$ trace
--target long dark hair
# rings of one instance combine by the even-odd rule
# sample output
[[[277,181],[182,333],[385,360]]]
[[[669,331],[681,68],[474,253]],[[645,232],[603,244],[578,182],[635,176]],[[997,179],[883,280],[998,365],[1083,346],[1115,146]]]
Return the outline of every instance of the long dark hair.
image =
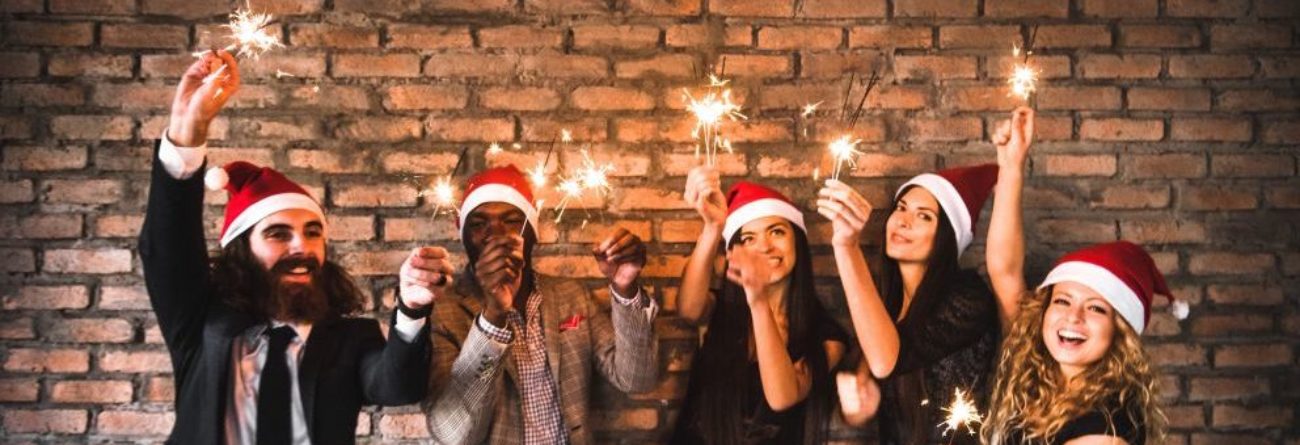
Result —
[[[686,403],[685,409],[677,427],[679,436],[693,428],[709,444],[743,444],[743,418],[751,407],[742,404],[744,392],[751,388],[749,366],[741,366],[750,362],[748,342],[752,331],[752,320],[744,290],[738,285],[724,279],[715,303],[702,346],[694,358]],[[784,303],[788,326],[787,351],[796,359],[803,357],[812,376],[812,386],[804,404],[804,444],[824,443],[832,402],[827,361],[822,344],[822,323],[829,322],[815,290],[811,256],[807,237],[803,230],[794,227],[797,257]],[[739,238],[738,233],[727,245],[732,246]]]
[[[927,314],[934,305],[950,291],[951,287],[961,270],[958,255],[956,236],[946,212],[939,208],[935,234],[931,247],[932,251],[926,263],[926,271],[912,298],[912,302],[908,310],[908,314]],[[903,282],[899,267],[898,261],[889,257],[886,251],[887,236],[887,224],[882,227],[880,251],[880,270],[876,275],[878,288],[885,305],[892,318],[896,320],[903,307]],[[903,189],[897,195],[901,199],[914,185]],[[898,204],[898,197],[893,202],[895,209]]]
[[[279,311],[272,295],[273,289],[270,273],[259,262],[252,252],[249,238],[251,232],[245,232],[224,247],[218,255],[210,260],[213,284],[216,289],[217,298],[235,311],[252,315],[260,319],[270,319]],[[316,279],[328,302],[325,318],[342,316],[357,313],[364,309],[365,295],[343,267],[326,259],[317,273]]]

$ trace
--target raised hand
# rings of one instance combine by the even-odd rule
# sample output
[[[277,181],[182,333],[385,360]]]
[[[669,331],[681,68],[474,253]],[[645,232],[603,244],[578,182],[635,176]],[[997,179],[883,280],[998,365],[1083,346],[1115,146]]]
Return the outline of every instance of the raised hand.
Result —
[[[726,199],[721,189],[720,175],[715,167],[707,166],[700,166],[692,169],[688,175],[683,197],[700,215],[704,222],[705,226],[721,230],[725,222],[727,211]]]
[[[240,77],[237,62],[231,54],[223,50],[205,52],[201,59],[193,63],[184,73],[178,86],[172,105],[167,136],[176,146],[193,147],[205,144],[209,125],[227,101],[240,88]]]
[[[618,228],[592,248],[592,253],[596,260],[601,273],[608,279],[615,292],[626,298],[634,298],[638,290],[636,281],[646,262],[646,248],[644,242],[636,235],[623,228]]]
[[[419,309],[431,304],[437,299],[447,294],[453,283],[454,268],[451,263],[447,250],[441,247],[423,247],[414,249],[401,266],[399,274],[399,288],[403,304],[412,309]]]
[[[485,312],[496,325],[504,313],[513,309],[515,292],[521,287],[524,263],[523,238],[517,234],[495,235],[488,239],[475,265],[475,279],[487,296]]]
[[[1019,107],[1012,112],[1010,120],[1001,122],[993,135],[992,141],[997,148],[997,161],[1000,168],[1014,168],[1023,167],[1034,135],[1035,115],[1033,109],[1026,107]]]
[[[845,183],[831,178],[818,193],[817,208],[818,213],[832,222],[832,244],[836,247],[857,247],[860,243],[860,236],[870,218],[872,207],[868,201]]]
[[[743,247],[736,247],[727,252],[728,265],[726,276],[728,280],[742,287],[746,294],[747,301],[750,306],[761,304],[766,304],[767,293],[765,289],[772,281],[772,268],[766,258],[760,253],[751,251]]]

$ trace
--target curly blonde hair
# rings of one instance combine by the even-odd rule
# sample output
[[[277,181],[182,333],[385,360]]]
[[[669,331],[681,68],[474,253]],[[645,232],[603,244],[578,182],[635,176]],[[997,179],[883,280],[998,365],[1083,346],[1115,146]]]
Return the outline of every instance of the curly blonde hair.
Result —
[[[1068,385],[1042,339],[1041,331],[1052,288],[1047,287],[1028,298],[1022,298],[1020,311],[1004,341],[988,415],[981,432],[984,443],[1004,444],[1011,438],[1013,430],[1022,432],[1022,443],[1047,443],[1071,420],[1095,410],[1129,416],[1134,425],[1147,424],[1146,436],[1163,443],[1166,419],[1157,401],[1157,374],[1141,344],[1140,335],[1111,311],[1116,327],[1112,343],[1103,357],[1077,376],[1081,384]]]

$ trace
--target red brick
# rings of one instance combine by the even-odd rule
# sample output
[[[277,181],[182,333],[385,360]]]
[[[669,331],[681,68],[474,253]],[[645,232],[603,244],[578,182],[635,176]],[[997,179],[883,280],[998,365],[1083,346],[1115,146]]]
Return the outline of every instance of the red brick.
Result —
[[[923,142],[927,141],[936,142],[951,142],[977,140],[983,138],[983,129],[981,120],[977,118],[917,118],[907,122],[906,137],[910,141]]]
[[[755,1],[747,0],[714,0],[709,2],[709,11],[713,13],[728,16],[784,17],[792,17],[794,10],[794,0],[786,0]]]
[[[556,141],[564,130],[569,130],[574,142],[598,142],[605,141],[608,137],[606,120],[601,118],[563,119],[555,120],[540,118],[535,118],[522,121],[522,141],[550,144]]]
[[[591,86],[592,87],[579,87],[571,93],[570,102],[573,107],[582,110],[602,111],[623,110],[649,110],[655,108],[655,98],[643,91],[627,88]]]
[[[123,85],[99,85],[95,87],[92,99],[92,104],[105,108],[135,110],[162,110],[170,107],[170,103],[175,93],[175,87],[166,85],[150,85],[127,84]]]
[[[53,135],[60,139],[99,140],[129,140],[132,136],[135,123],[130,117],[118,116],[55,116],[50,121],[50,130]]]
[[[691,168],[699,164],[692,151],[685,153],[662,153],[659,163],[663,173],[667,176],[685,177]],[[747,157],[744,153],[718,153],[718,161],[717,168],[722,176],[744,176],[748,174]]]
[[[13,288],[3,296],[3,309],[10,310],[34,309],[41,310],[74,309],[86,308],[89,304],[89,295],[85,286],[26,286]]]
[[[479,90],[479,105],[485,108],[492,109],[523,111],[542,111],[556,109],[561,103],[562,99],[556,91],[547,88],[529,87],[499,87]]]
[[[0,66],[0,78],[32,78],[40,75],[41,67],[40,55],[35,53],[11,52],[2,52],[0,55],[6,62],[5,66]]]
[[[1113,118],[1084,119],[1080,129],[1080,135],[1083,140],[1115,141],[1157,141],[1163,138],[1164,126],[1162,120]]]
[[[40,13],[44,12],[44,4],[43,0],[7,0],[0,3],[0,12],[7,13]]]
[[[1208,363],[1206,350],[1203,346],[1188,344],[1145,344],[1144,349],[1155,364],[1162,367],[1181,366],[1203,366]]]
[[[1210,240],[1205,231],[1205,226],[1199,222],[1166,220],[1142,221],[1130,221],[1120,220],[1119,225],[1119,236],[1124,239],[1144,245],[1174,245],[1174,243],[1202,243]]]
[[[1272,317],[1264,315],[1243,314],[1215,315],[1206,314],[1193,320],[1192,331],[1194,335],[1205,337],[1228,336],[1243,336],[1272,331]]]
[[[331,195],[333,205],[341,207],[411,207],[416,205],[417,201],[415,188],[409,185],[401,184],[358,185],[334,185]]]
[[[50,273],[110,274],[130,272],[132,268],[132,255],[130,250],[105,248],[85,250],[79,249],[51,249],[45,251],[43,271]]]
[[[292,167],[326,173],[356,173],[364,171],[369,167],[362,160],[366,153],[346,152],[341,153],[325,150],[314,150],[294,149],[289,151],[289,162]]]
[[[1228,142],[1249,142],[1252,138],[1252,124],[1250,120],[1238,119],[1198,118],[1173,118],[1171,122],[1170,136],[1173,141],[1205,141]]]
[[[384,96],[383,103],[385,108],[391,110],[431,110],[460,109],[465,107],[468,101],[469,93],[465,88],[457,86],[411,85],[395,85],[387,89]]]
[[[219,0],[141,0],[141,11],[147,15],[157,15],[172,16],[193,19],[227,14],[231,12],[230,7],[227,3]],[[266,12],[267,2],[262,2],[257,5],[258,12]]]
[[[108,310],[147,310],[151,308],[147,293],[143,287],[127,286],[105,286],[101,287],[99,300],[97,306],[98,308]]]
[[[285,106],[305,108],[316,110],[366,110],[370,108],[369,90],[358,87],[330,85],[323,86],[315,85],[309,86],[305,85],[290,91]]]
[[[1048,56],[1038,55],[1030,58],[1029,65],[1039,71],[1040,87],[1050,86],[1050,82],[1043,82],[1044,79],[1063,79],[1072,77],[1070,58],[1062,56]],[[990,77],[1001,79],[1006,79],[1010,77],[1018,64],[1022,63],[1023,58],[1013,57],[1009,55],[989,56],[985,65]]]
[[[474,45],[468,28],[463,26],[437,26],[403,25],[391,25],[388,29],[388,40],[385,46],[393,48],[434,49],[459,48],[470,48]]]
[[[71,349],[30,349],[10,348],[4,366],[5,371],[24,373],[86,373],[89,369],[89,356],[85,350]]]
[[[152,377],[148,379],[142,395],[143,401],[157,403],[169,403],[174,401],[175,395],[174,387],[172,379],[168,377]]]
[[[1295,159],[1289,155],[1271,155],[1267,154],[1247,155],[1216,155],[1211,156],[1211,168],[1212,176],[1219,177],[1289,177],[1293,175],[1295,170]]]
[[[330,218],[330,224],[328,232],[329,240],[348,241],[356,241],[369,240],[374,238],[374,218],[370,216],[346,216],[332,215]]]
[[[24,248],[0,248],[0,257],[7,259],[0,263],[0,272],[35,272],[35,257],[32,250]]]
[[[1045,110],[1116,110],[1120,108],[1122,103],[1119,89],[1114,87],[1098,86],[1056,87],[1047,86],[1039,89],[1037,94],[1038,108]],[[1006,87],[1001,87],[1004,91]]]
[[[1263,142],[1271,144],[1291,144],[1300,143],[1300,121],[1294,120],[1284,120],[1280,121],[1267,121],[1263,123],[1262,138]]]
[[[1261,17],[1269,18],[1292,17],[1300,17],[1300,8],[1297,8],[1295,3],[1285,0],[1260,0],[1255,3],[1256,13]]]
[[[753,45],[752,27],[742,25],[738,26],[691,24],[679,24],[667,27],[665,31],[665,42],[668,47],[696,47],[713,46],[715,41],[720,41],[722,45],[732,47]]]
[[[141,351],[104,351],[99,353],[96,360],[100,371],[114,373],[131,373],[172,372],[172,367],[169,356],[164,352],[143,350]]]
[[[87,151],[85,146],[40,147],[8,146],[5,150],[2,168],[6,170],[40,171],[63,170],[72,170],[84,168],[87,162]]]
[[[46,340],[54,342],[85,343],[122,343],[132,341],[134,334],[134,329],[128,321],[120,319],[88,319],[67,319],[48,325],[44,330],[44,336]]]
[[[932,28],[923,26],[860,26],[849,29],[849,47],[854,48],[930,48],[933,44],[933,33]]]
[[[1034,48],[1079,48],[1098,47],[1102,48],[1111,46],[1111,33],[1109,27],[1102,25],[1052,25],[1048,26],[1040,26],[1034,39],[1033,44]],[[1006,45],[1022,45],[1022,41],[1018,39]],[[1043,4],[1051,4],[1051,2],[1036,2]]]
[[[1251,58],[1246,56],[1200,55],[1188,55],[1184,56],[1176,55],[1169,58],[1169,75],[1176,78],[1249,78],[1255,73],[1255,65]]]
[[[1204,177],[1207,172],[1206,156],[1195,154],[1182,154],[1170,153],[1168,154],[1144,155],[1130,155],[1125,158],[1127,176],[1133,178],[1189,178]]]
[[[61,76],[81,78],[86,77],[104,77],[121,78],[132,77],[133,63],[132,56],[93,54],[52,54],[49,60],[47,69],[51,76]]]
[[[1257,191],[1247,191],[1241,187],[1232,188],[1221,186],[1186,186],[1182,192],[1182,198],[1183,208],[1187,210],[1217,211],[1232,210],[1248,210],[1257,208],[1258,204]]]
[[[699,65],[694,55],[686,54],[664,54],[646,59],[636,60],[616,61],[614,68],[616,77],[623,78],[652,78],[656,77],[677,78],[688,78],[694,76],[692,68]]]
[[[1109,177],[1115,175],[1117,168],[1117,161],[1114,155],[1044,155],[1036,158],[1034,162],[1036,172],[1048,176],[1092,176]]]
[[[34,379],[15,378],[0,380],[0,401],[7,402],[37,402],[40,385],[38,381]]]
[[[977,13],[977,2],[973,0],[896,0],[894,6],[894,16],[899,17],[975,17]]]
[[[5,23],[3,41],[12,46],[90,46],[94,39],[94,24],[89,22],[29,22],[9,21]]]
[[[31,137],[32,133],[32,122],[29,117],[15,116],[0,116],[0,139],[27,139]]]
[[[1292,29],[1288,26],[1260,24],[1239,25],[1235,24],[1211,25],[1210,32],[1210,46],[1214,52],[1236,49],[1251,50],[1273,48],[1287,48],[1291,45],[1292,37]]]
[[[478,29],[480,45],[486,48],[524,48],[547,47],[559,48],[563,42],[564,35],[561,29],[550,28],[536,25],[518,25],[487,28]]]
[[[36,107],[75,106],[84,105],[86,96],[84,88],[78,85],[13,84],[9,84],[0,89],[0,107]]]
[[[756,172],[760,177],[779,178],[797,178],[806,177],[811,181],[814,169],[819,167],[821,160],[814,156],[761,156],[755,166]]]
[[[628,10],[636,15],[663,16],[693,16],[697,15],[701,12],[702,8],[701,0],[675,0],[671,1],[651,0],[628,0],[627,5]]]
[[[1261,70],[1264,77],[1271,78],[1291,78],[1300,77],[1300,58],[1285,56],[1268,56],[1260,58]]]
[[[250,79],[265,79],[289,77],[312,78],[324,77],[326,72],[326,63],[324,54],[295,54],[273,53],[261,57],[254,64],[246,64],[241,73],[242,78],[246,82]]]
[[[0,234],[13,239],[66,239],[79,238],[82,233],[82,216],[75,214],[38,214],[33,216],[23,217],[0,217]]]
[[[1296,98],[1289,95],[1279,95],[1276,90],[1262,89],[1243,89],[1241,90],[1228,90],[1220,92],[1218,96],[1218,108],[1227,111],[1265,111],[1288,112],[1300,106],[1300,98]]]
[[[240,119],[232,120],[231,125],[237,134],[260,140],[272,139],[277,140],[314,140],[320,138],[323,131],[319,122],[303,116],[291,116],[287,118]],[[338,131],[342,134],[345,129],[352,129],[344,124]],[[371,122],[382,118],[371,118],[364,122]]]
[[[1211,102],[1210,92],[1206,89],[1194,88],[1169,88],[1147,87],[1131,87],[1127,93],[1128,109],[1133,110],[1168,110],[1191,111],[1209,111]]]
[[[986,17],[1009,18],[1019,18],[1042,17],[1065,18],[1069,16],[1069,2],[1062,0],[985,0],[984,5],[984,13]]]
[[[183,26],[179,26],[155,24],[104,24],[100,31],[100,45],[111,48],[158,48],[183,49],[188,47],[189,39],[189,30]]]
[[[399,117],[365,117],[357,120],[341,123],[335,131],[337,137],[348,140],[376,142],[397,142],[421,138],[422,123],[418,119]]]
[[[122,182],[115,180],[47,180],[43,185],[42,189],[45,202],[60,204],[111,204],[121,201],[125,193]]]
[[[782,27],[763,27],[758,30],[758,47],[764,49],[814,51],[834,49],[840,47],[843,32],[841,28],[835,27],[789,26]]]
[[[0,339],[13,340],[29,340],[35,338],[34,326],[31,318],[24,317],[22,318],[16,318],[0,321]]]
[[[130,381],[122,380],[68,380],[56,382],[52,385],[50,393],[51,401],[66,403],[99,403],[103,404],[120,403],[129,403],[132,399],[133,389]]]
[[[1158,10],[1158,4],[1156,0],[1081,0],[1080,8],[1085,16],[1112,18],[1123,18],[1156,17]]]
[[[61,14],[104,15],[130,15],[135,13],[136,9],[135,1],[130,0],[50,0],[49,5],[50,13]]]
[[[420,218],[384,218],[384,241],[414,241],[423,242],[459,239],[459,235],[453,224],[429,224],[427,217]]]
[[[1120,46],[1139,48],[1198,48],[1202,43],[1201,30],[1195,26],[1173,25],[1121,25],[1118,40]]]
[[[78,434],[86,432],[88,423],[88,415],[86,411],[81,409],[42,409],[38,410],[6,409],[4,413],[4,425],[6,432],[13,434],[31,433],[36,434]]]
[[[1008,94],[1006,88],[1002,86],[977,86],[975,87],[952,87],[944,89],[941,103],[956,110],[990,111],[1007,110],[1013,109],[1020,104],[1021,100]]]
[[[1293,356],[1290,346],[1285,344],[1261,344],[1259,345],[1235,345],[1219,346],[1214,348],[1214,360],[1216,368],[1235,367],[1245,367],[1249,368],[1277,366],[1286,366],[1292,362]],[[1277,290],[1279,303],[1282,298],[1280,289]]]
[[[1020,28],[1015,26],[975,25],[950,25],[941,27],[939,33],[939,46],[946,49],[957,48],[983,48],[1010,49],[1011,45],[1021,43]],[[922,0],[926,1],[941,1],[939,0]]]
[[[622,49],[643,49],[655,47],[659,40],[660,29],[653,26],[631,25],[585,25],[572,28],[574,47],[584,49],[599,49],[603,48]]]
[[[380,55],[358,54],[339,54],[334,56],[332,74],[339,77],[418,77],[420,73],[420,56],[412,54],[394,54]]]
[[[1274,406],[1252,407],[1244,407],[1229,405],[1215,405],[1212,414],[1213,420],[1212,424],[1216,427],[1242,427],[1251,428],[1286,427],[1293,426],[1293,411],[1288,408]]]
[[[400,268],[402,263],[409,254],[409,249],[404,250],[384,251],[369,251],[355,252],[342,255],[339,261],[351,274],[358,276],[391,275]],[[464,259],[453,258],[453,264],[464,264]]]
[[[98,433],[113,436],[162,436],[171,432],[175,417],[174,413],[168,412],[146,412],[107,410],[99,413],[96,419],[96,429]]]
[[[1171,429],[1203,429],[1206,423],[1203,405],[1191,405],[1189,406],[1164,406],[1164,413],[1168,419],[1167,427]],[[1167,443],[1186,443],[1185,441],[1181,442],[1166,442]],[[1166,440],[1174,440],[1171,436]]]
[[[553,77],[564,78],[602,78],[607,76],[609,72],[609,62],[603,57],[549,53],[545,53],[536,55],[524,56],[518,61],[518,69],[525,73],[541,78]]]
[[[1038,239],[1045,240],[1050,243],[1097,243],[1116,240],[1116,228],[1114,223],[1109,221],[1094,221],[1051,219],[1044,219],[1035,222],[1032,229],[1037,235]]]
[[[1266,191],[1266,199],[1270,207],[1281,209],[1300,209],[1300,190],[1290,189],[1283,189],[1271,188]]]
[[[392,151],[382,155],[380,163],[384,171],[426,174],[446,174],[451,172],[457,162],[458,154],[453,152],[432,153],[422,152],[414,152]]]
[[[805,0],[797,4],[796,13],[799,17],[820,18],[884,18],[886,14],[886,0]]]
[[[977,75],[977,58],[967,56],[896,56],[894,62],[894,77],[900,79],[927,79],[931,80],[974,79]]]
[[[486,142],[514,140],[514,121],[509,118],[430,118],[428,122],[428,133],[425,137],[431,140],[450,141],[481,141]]]
[[[1189,261],[1189,272],[1198,275],[1214,275],[1218,274],[1241,275],[1251,275],[1269,272],[1275,268],[1275,259],[1273,255],[1260,253],[1210,252],[1193,254]]]
[[[1102,190],[1100,196],[1092,201],[1092,206],[1102,208],[1132,209],[1149,208],[1165,208],[1169,206],[1171,198],[1169,188],[1163,185],[1155,186],[1127,185],[1109,186]]]
[[[1079,64],[1079,72],[1084,78],[1147,79],[1158,77],[1161,71],[1162,58],[1157,55],[1139,55],[1135,54],[1123,55],[1114,55],[1096,54],[1083,57]]]
[[[1169,0],[1166,6],[1166,15],[1173,17],[1237,17],[1245,15],[1251,3],[1246,0]]]

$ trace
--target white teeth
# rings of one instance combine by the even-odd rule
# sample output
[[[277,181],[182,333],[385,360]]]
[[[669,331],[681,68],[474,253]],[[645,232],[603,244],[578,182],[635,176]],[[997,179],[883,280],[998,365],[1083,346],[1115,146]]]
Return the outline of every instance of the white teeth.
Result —
[[[296,274],[304,274],[308,271],[306,267],[301,267],[301,266],[293,269],[289,272]]]
[[[1073,331],[1063,329],[1058,331],[1058,335],[1065,339],[1072,340],[1085,340],[1088,338],[1084,335]]]

